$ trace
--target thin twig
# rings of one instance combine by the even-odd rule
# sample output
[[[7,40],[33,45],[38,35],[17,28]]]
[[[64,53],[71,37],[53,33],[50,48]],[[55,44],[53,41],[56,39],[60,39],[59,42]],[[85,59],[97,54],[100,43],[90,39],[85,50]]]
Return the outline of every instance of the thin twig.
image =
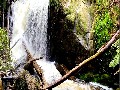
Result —
[[[14,49],[14,47],[18,42],[20,39],[21,38],[19,38],[10,49],[10,51],[13,47]]]
[[[113,74],[115,75],[119,73],[120,72],[120,68]]]

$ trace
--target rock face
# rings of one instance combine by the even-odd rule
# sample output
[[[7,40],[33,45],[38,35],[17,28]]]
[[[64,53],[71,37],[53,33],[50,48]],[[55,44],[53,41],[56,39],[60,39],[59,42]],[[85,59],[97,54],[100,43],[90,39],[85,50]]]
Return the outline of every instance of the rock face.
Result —
[[[89,9],[91,6],[89,2],[85,2],[84,0],[59,0],[61,1],[55,0],[51,0],[49,16],[48,35],[49,42],[50,52],[49,52],[52,59],[50,60],[54,60],[58,62],[58,64],[64,64],[68,69],[69,70],[71,69],[78,64],[88,57],[93,50],[93,33],[91,30],[92,21],[92,17],[90,14],[90,9]]]

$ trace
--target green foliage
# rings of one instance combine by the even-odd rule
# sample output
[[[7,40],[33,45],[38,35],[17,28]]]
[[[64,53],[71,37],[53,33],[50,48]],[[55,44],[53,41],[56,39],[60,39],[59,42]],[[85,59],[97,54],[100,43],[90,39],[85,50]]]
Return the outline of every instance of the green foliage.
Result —
[[[100,75],[101,74],[95,74],[91,72],[88,72],[88,73],[80,75],[80,79],[84,79],[86,81],[90,81],[97,82],[105,84],[105,82],[108,82],[110,80],[110,76],[108,74],[104,74]],[[104,81],[105,79],[106,81]]]
[[[114,47],[118,48],[116,50],[117,53],[111,62],[110,61],[109,67],[114,67],[119,64],[120,60],[120,39],[116,41],[113,45],[113,47]]]
[[[9,45],[9,41],[8,37],[7,32],[6,30],[0,28],[0,70],[3,70],[4,71],[12,68],[11,65],[10,61],[11,62],[10,56]]]
[[[117,23],[118,17],[120,14],[120,10],[118,6],[116,5],[114,5],[109,8],[111,2],[108,0],[96,0],[96,7],[97,11],[96,18],[96,22],[94,27],[95,33],[95,47],[97,51],[104,43],[105,43],[109,40],[110,40],[111,35],[110,35],[111,33],[116,31],[117,29]],[[109,67],[116,67],[114,66],[118,65],[119,61],[119,54],[120,56],[119,49],[119,40],[112,46],[117,48],[116,51],[117,52],[113,52],[109,51],[110,52],[105,54],[113,53],[112,57],[113,56],[114,57],[113,60],[110,62]],[[116,53],[116,55],[114,56],[113,55]]]
[[[60,6],[60,4],[59,0],[50,0],[50,7],[54,7],[56,11],[58,11]]]
[[[118,17],[120,14],[120,10],[118,6],[116,5],[110,6],[112,2],[113,1],[107,0],[94,0],[95,2],[93,4],[93,10],[90,10],[93,12],[91,12],[94,18],[93,20],[93,24],[92,29],[95,33],[94,34],[94,46],[95,52],[103,45],[108,42],[111,38],[114,32],[116,32],[118,28],[117,27],[117,23]],[[119,39],[112,47],[105,51],[105,53],[104,53],[97,58],[95,60],[85,73],[83,73],[80,75],[80,79],[82,79],[86,81],[91,81],[98,82],[105,85],[111,86],[111,84],[113,84],[112,87],[114,88],[118,87],[118,83],[120,83],[115,79],[118,78],[116,74],[116,76],[113,76],[114,73],[117,69],[118,71],[117,67],[120,61],[119,62],[119,58],[120,54]],[[108,66],[111,67],[115,67],[116,65],[116,68],[108,68]],[[116,85],[114,84],[115,82],[116,84]],[[89,73],[88,71],[89,69]]]
[[[105,43],[110,39],[110,33],[113,28],[113,22],[108,11],[105,12],[101,14],[97,17],[95,27],[94,26],[95,34],[95,45],[96,49],[98,49]]]
[[[94,14],[95,18],[94,20],[95,22],[93,30],[95,31],[94,37],[95,35],[95,50],[96,48],[95,52],[96,51],[103,45],[108,41],[110,40],[111,36],[111,35],[114,31],[115,33],[117,29],[116,27],[116,23],[119,13],[118,15],[119,11],[119,7],[116,5],[114,5],[110,6],[112,2],[113,1],[105,0],[95,0],[96,2],[94,7],[95,9],[94,8],[95,12],[95,16]],[[112,49],[109,50],[109,52],[105,53],[103,60],[106,61],[106,66],[107,65],[108,65],[107,63],[110,63],[106,60],[111,59],[112,60],[109,65],[110,68],[111,67],[115,67],[119,62],[119,50],[118,46],[120,45],[117,44],[113,44],[115,45],[111,48],[116,47],[118,49],[114,49],[114,51],[112,51]],[[108,56],[110,55],[111,55],[112,52],[112,56]],[[106,58],[108,57],[108,59]]]
[[[106,6],[110,5],[109,4],[109,0],[96,0],[96,4],[101,7],[101,3],[103,7]]]
[[[17,78],[16,82],[15,80],[15,86],[14,84],[15,89],[22,90],[28,90],[28,87],[25,79],[23,78]]]

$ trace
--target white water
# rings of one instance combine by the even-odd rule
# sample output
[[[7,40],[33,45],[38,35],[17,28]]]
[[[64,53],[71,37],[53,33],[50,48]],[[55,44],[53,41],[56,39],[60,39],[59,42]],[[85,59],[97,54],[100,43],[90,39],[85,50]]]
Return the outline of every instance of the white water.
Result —
[[[17,69],[18,73],[23,67],[24,63],[26,63],[27,55],[25,48],[26,47],[28,51],[29,51],[33,58],[36,58],[43,57],[43,59],[38,61],[37,62],[43,70],[44,73],[43,73],[47,83],[50,84],[57,80],[57,79],[61,78],[61,74],[59,72],[56,68],[54,64],[54,62],[50,62],[47,58],[47,30],[48,16],[48,12],[49,0],[19,0],[14,3],[13,3],[11,7],[12,7],[12,14],[11,19],[13,24],[12,29],[12,38],[10,43],[11,51],[12,59],[14,60],[13,65],[13,66],[18,68]],[[19,64],[20,64],[20,67],[17,67]]]

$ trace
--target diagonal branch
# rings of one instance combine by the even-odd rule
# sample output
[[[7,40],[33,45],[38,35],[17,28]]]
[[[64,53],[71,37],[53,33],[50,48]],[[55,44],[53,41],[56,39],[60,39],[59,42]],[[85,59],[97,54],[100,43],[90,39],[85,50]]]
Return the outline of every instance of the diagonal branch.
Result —
[[[119,73],[120,72],[120,68],[113,74],[115,75]]]
[[[78,71],[81,67],[82,66],[88,62],[94,59],[102,53],[112,45],[116,40],[120,38],[120,31],[119,29],[111,39],[111,40],[107,42],[109,43],[107,43],[98,50],[97,53],[85,60],[77,66],[71,70],[65,75],[60,79],[54,83],[50,85],[47,87],[43,88],[43,90],[50,89],[55,87],[60,84],[68,78],[73,74],[74,74],[74,72]]]

